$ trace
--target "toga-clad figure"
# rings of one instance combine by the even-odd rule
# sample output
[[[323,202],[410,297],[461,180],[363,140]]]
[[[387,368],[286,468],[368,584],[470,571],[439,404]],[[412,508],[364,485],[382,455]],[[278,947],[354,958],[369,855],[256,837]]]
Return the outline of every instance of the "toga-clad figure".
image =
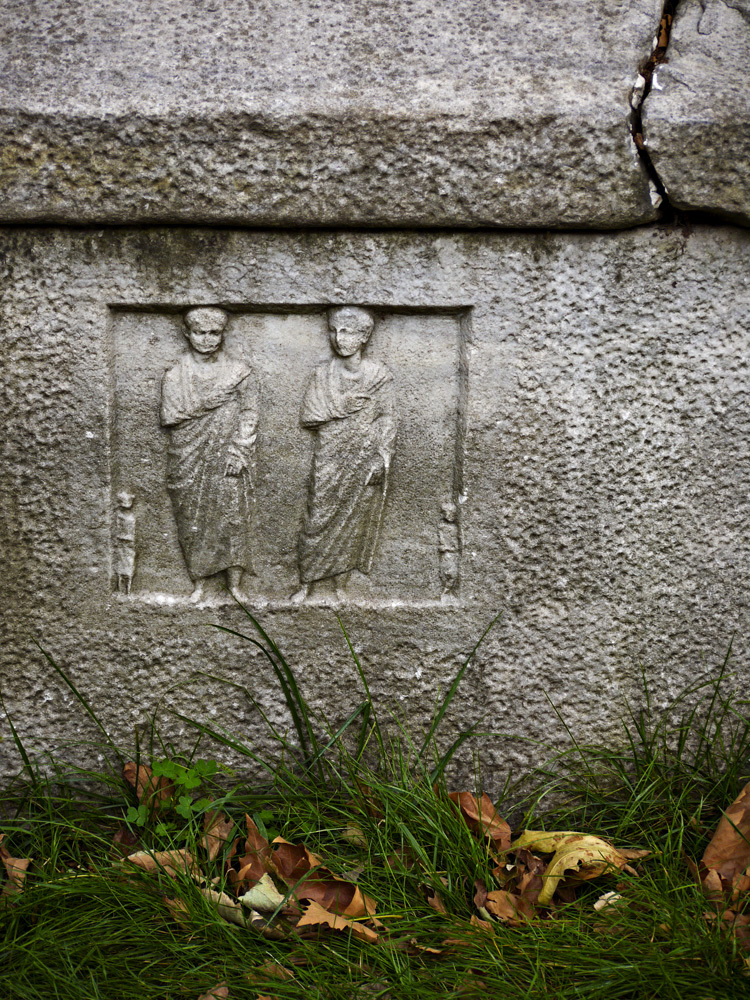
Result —
[[[189,310],[185,316],[185,333],[191,350],[163,375],[161,398],[161,422],[169,431],[167,482],[176,521],[180,545],[195,588],[190,598],[197,603],[204,598],[207,579],[224,572],[229,590],[239,601],[244,599],[240,586],[244,571],[252,572],[250,544],[252,472],[258,419],[258,403],[253,370],[243,361],[227,357],[221,348],[228,317],[222,309],[201,307]]]
[[[369,311],[355,306],[329,310],[328,319],[331,345],[336,356],[316,368],[307,387],[302,404],[300,424],[315,433],[314,448],[306,511],[298,542],[298,560],[301,589],[291,598],[296,604],[320,592],[324,580],[340,601],[346,598],[345,587],[351,570],[370,573],[381,525],[396,434],[396,423],[392,373],[382,364],[361,356],[376,323]]]

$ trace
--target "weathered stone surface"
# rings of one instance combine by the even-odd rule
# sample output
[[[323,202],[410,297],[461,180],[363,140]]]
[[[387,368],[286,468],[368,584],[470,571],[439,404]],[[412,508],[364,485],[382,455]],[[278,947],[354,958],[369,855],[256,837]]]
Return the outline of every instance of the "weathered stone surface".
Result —
[[[653,88],[643,107],[643,131],[648,152],[672,202],[677,208],[715,212],[745,225],[750,224],[750,63],[750,0],[680,0],[670,39],[667,64],[658,67]]]
[[[629,93],[639,65],[648,56],[662,0],[590,5],[573,0],[453,0],[449,3],[379,0],[168,2],[105,0],[98,2],[4,0],[0,12],[3,45],[0,69],[0,222],[171,222],[239,224],[496,225],[508,227],[624,227],[653,219],[657,211],[629,132]]]
[[[180,742],[189,738],[172,710],[263,740],[263,725],[239,683],[282,728],[289,723],[268,664],[251,646],[204,626],[211,622],[242,629],[244,616],[228,598],[208,608],[194,606],[166,480],[169,431],[164,422],[162,376],[190,351],[180,328],[188,307],[221,306],[229,315],[222,351],[253,369],[259,393],[252,547],[258,576],[247,580],[252,605],[287,654],[312,705],[339,721],[361,700],[360,684],[334,616],[337,609],[360,652],[375,697],[420,724],[493,614],[506,612],[481,649],[454,707],[447,732],[482,720],[485,729],[553,742],[560,734],[543,693],[547,692],[581,739],[616,733],[624,699],[638,699],[641,662],[656,690],[677,690],[721,659],[736,628],[735,658],[746,686],[750,551],[750,232],[728,226],[685,230],[655,227],[614,234],[303,234],[194,229],[7,229],[0,233],[3,356],[2,605],[8,627],[2,655],[3,696],[28,748],[55,747],[90,733],[87,720],[32,643],[37,637],[84,692],[118,741],[126,741],[160,703],[159,723]],[[326,323],[327,307],[350,303],[368,308],[377,321],[364,356],[391,371],[398,424],[382,527],[370,573],[354,572],[338,608],[289,601],[300,580],[296,546],[306,501],[314,431],[300,425],[300,405],[316,363],[333,359]],[[451,551],[440,504],[457,502],[462,545],[455,601],[441,604],[443,551]],[[484,737],[481,744],[491,785],[545,751]],[[135,555],[131,593],[117,592],[117,577],[133,536]],[[0,742],[4,770],[17,766],[10,738]],[[123,490],[135,496],[131,507],[117,506]]]

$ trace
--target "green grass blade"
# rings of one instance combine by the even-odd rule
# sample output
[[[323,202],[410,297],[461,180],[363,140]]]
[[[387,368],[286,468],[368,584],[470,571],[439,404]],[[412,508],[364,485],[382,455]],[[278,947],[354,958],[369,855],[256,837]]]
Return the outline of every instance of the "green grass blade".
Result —
[[[491,621],[484,631],[457,673],[438,711],[434,717],[423,745],[418,755],[418,759],[422,759],[431,745],[434,737],[457,691],[466,670],[483,641],[496,623],[502,616],[504,612],[500,611]]]
[[[275,657],[286,678],[287,685],[295,702],[298,714],[304,721],[310,748],[314,752],[318,751],[317,739],[315,731],[310,719],[306,701],[299,688],[295,675],[275,641],[269,636],[260,623],[250,611],[239,602],[237,602],[242,611],[250,620]]]
[[[106,728],[91,707],[87,700],[78,689],[64,671],[55,661],[51,655],[46,651],[36,639],[32,636],[32,640],[59,676],[69,688],[92,720],[104,736],[107,743],[114,753],[122,766],[123,758],[121,753],[113,742]]]
[[[307,742],[306,731],[298,710],[298,702],[289,687],[285,673],[277,663],[269,649],[252,637],[240,632],[218,624],[211,623],[210,627],[242,639],[250,643],[263,652],[271,666],[281,687],[284,698],[291,715],[294,727],[298,737],[303,754],[307,758],[310,754],[310,748]]]
[[[32,766],[28,755],[21,739],[15,727],[11,716],[5,704],[1,689],[0,692],[0,706],[8,722],[12,738],[30,778],[33,783],[36,781],[36,775]]]
[[[348,648],[353,659],[369,702],[373,716],[373,721],[375,729],[376,737],[381,753],[385,753],[385,747],[376,710],[375,710],[366,676],[358,656],[351,642],[345,627],[339,615],[337,615],[337,620],[345,638]]]

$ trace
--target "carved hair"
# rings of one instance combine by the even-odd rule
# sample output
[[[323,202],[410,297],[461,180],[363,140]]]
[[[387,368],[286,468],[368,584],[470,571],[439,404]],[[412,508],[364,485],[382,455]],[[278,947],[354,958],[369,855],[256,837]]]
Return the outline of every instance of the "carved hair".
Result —
[[[353,317],[357,319],[359,327],[366,336],[363,337],[363,343],[367,343],[375,327],[375,319],[371,312],[363,307],[353,306],[342,306],[329,309],[328,314],[329,327],[336,317]]]
[[[188,310],[185,314],[184,318],[186,326],[190,331],[197,332],[205,332],[206,326],[213,330],[219,324],[222,331],[224,330],[228,321],[228,315],[224,310],[214,307],[196,307]]]

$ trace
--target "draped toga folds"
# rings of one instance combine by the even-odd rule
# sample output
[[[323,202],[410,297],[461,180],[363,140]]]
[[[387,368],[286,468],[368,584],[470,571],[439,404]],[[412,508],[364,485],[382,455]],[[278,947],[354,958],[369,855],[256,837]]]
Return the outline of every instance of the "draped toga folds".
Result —
[[[298,556],[301,582],[308,583],[357,569],[368,574],[371,567],[383,512],[388,472],[376,482],[368,482],[373,467],[381,458],[387,470],[394,449],[396,429],[392,373],[383,365],[365,358],[356,372],[349,372],[337,357],[315,368],[303,400],[300,421],[302,426],[316,431],[306,514],[299,539]],[[361,408],[352,413],[347,402],[353,397],[360,397]]]
[[[179,540],[191,579],[210,576],[230,567],[240,567],[252,572],[250,541],[251,479],[258,414],[255,384],[251,369],[245,362],[226,358],[220,354],[214,360],[198,362],[189,353],[165,373],[162,384],[161,422],[169,431],[167,483],[177,524]],[[226,475],[226,465],[229,458],[244,462],[246,468],[237,476]]]

